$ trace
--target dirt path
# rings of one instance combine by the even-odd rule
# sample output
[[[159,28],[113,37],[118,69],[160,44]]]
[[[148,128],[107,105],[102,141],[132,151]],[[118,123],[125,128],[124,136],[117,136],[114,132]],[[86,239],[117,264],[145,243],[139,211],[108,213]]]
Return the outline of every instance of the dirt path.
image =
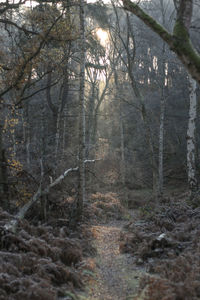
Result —
[[[97,266],[96,271],[96,279],[89,287],[88,295],[88,300],[131,300],[135,294],[138,286],[139,277],[142,272],[134,266],[133,259],[130,255],[126,254],[121,254],[119,251],[119,238],[121,229],[125,223],[124,221],[115,221],[108,224],[104,225],[93,226],[92,229],[95,234],[96,238],[95,242],[95,246],[97,250],[96,262]]]

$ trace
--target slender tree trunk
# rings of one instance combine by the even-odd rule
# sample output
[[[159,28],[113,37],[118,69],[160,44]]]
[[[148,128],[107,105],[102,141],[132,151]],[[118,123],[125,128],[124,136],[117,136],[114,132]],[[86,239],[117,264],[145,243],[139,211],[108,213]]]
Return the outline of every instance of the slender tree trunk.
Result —
[[[115,81],[116,94],[116,98],[119,102],[119,113],[120,131],[120,150],[121,153],[120,168],[121,182],[124,186],[125,184],[125,154],[124,137],[124,126],[123,122],[122,105],[122,101],[120,97],[119,98],[120,94],[119,85],[117,72],[115,71],[114,75]]]
[[[56,139],[57,126],[58,114],[58,107],[53,104],[51,94],[51,88],[50,86],[52,82],[52,75],[50,71],[47,76],[47,82],[46,97],[48,106],[50,109],[52,113],[53,119],[53,127],[52,132],[53,130],[53,135]]]
[[[87,123],[86,146],[86,158],[88,158],[90,154],[90,151],[93,145],[92,135],[92,131],[94,127],[93,125],[94,125],[93,119],[94,117],[94,113],[95,95],[95,83],[92,83],[91,96],[90,94],[89,103],[88,116]]]
[[[61,142],[62,132],[61,132],[62,130],[61,121],[63,113],[64,108],[65,108],[68,96],[69,89],[68,80],[68,72],[66,71],[67,74],[66,75],[65,80],[63,84],[63,86],[61,90],[59,107],[58,108],[58,112],[56,128],[56,140],[55,155],[56,161],[59,153],[59,149],[60,149],[60,153],[62,153],[62,149],[59,148]]]
[[[85,163],[84,165],[85,157],[85,103],[85,98],[84,100],[85,94],[85,22],[84,17],[85,19],[84,8],[84,0],[79,0],[80,10],[80,45],[81,49],[80,50],[80,84],[79,107],[79,161],[78,165],[79,169],[79,180],[78,195],[77,204],[76,221],[80,220],[82,216],[83,206],[84,201],[85,203]]]
[[[7,168],[6,165],[7,165],[6,158],[5,150],[3,146],[3,113],[2,115],[0,110],[0,116],[2,116],[2,118],[0,120],[0,206],[1,206],[5,209],[9,209],[9,198],[8,191],[9,193],[8,184]]]
[[[40,147],[40,154],[41,152],[40,159],[40,191],[42,192],[44,188],[44,183],[45,165],[45,107],[44,102],[42,102],[41,107],[41,128]],[[40,214],[42,219],[46,221],[47,217],[47,197],[45,194],[43,197],[42,195],[40,200],[41,208],[41,212]]]
[[[62,155],[64,158],[66,143],[66,135],[67,119],[67,115],[66,117],[67,113],[67,109],[65,108],[64,107],[63,116],[63,126],[62,141]]]
[[[0,123],[0,195],[3,195],[4,193],[4,185],[3,170],[3,150],[2,135],[3,126]]]
[[[165,52],[165,44],[163,43],[162,53],[161,72],[161,77],[162,75],[161,82],[161,91],[160,110],[160,118],[159,137],[159,143],[158,172],[158,196],[161,197],[162,197],[163,193],[163,175],[164,177],[163,170],[163,165],[164,145],[164,131],[165,111],[165,97],[164,92],[166,75],[165,74],[165,58],[164,60]],[[163,17],[163,23],[165,23],[164,9],[163,4],[163,0],[161,0],[162,13]]]
[[[164,91],[164,87],[162,86],[161,94],[160,111],[160,119],[159,138],[159,168],[158,173],[159,177],[158,182],[158,196],[160,196],[160,198],[163,194],[163,161],[164,143],[164,128],[165,110],[165,102]]]
[[[31,137],[30,123],[29,120],[29,107],[28,103],[29,102],[25,103],[24,112],[24,123],[25,121],[24,130],[24,137],[26,152],[26,162],[28,170],[30,170],[30,164],[31,160],[30,155]]]
[[[59,146],[61,133],[61,118],[62,112],[61,107],[61,103],[59,103],[59,107],[58,112],[56,123],[56,128],[55,143],[55,159],[57,162],[59,150]]]
[[[187,134],[187,159],[188,179],[189,188],[192,194],[194,192],[197,190],[196,167],[196,162],[195,158],[196,154],[195,152],[196,144],[196,137],[195,133],[196,129],[196,124],[197,104],[196,89],[197,85],[195,80],[189,75],[189,96],[190,100],[189,115],[188,125]]]
[[[155,195],[156,193],[157,195],[157,187],[158,169],[156,159],[155,150],[152,133],[150,125],[148,120],[149,120],[150,117],[147,115],[146,108],[143,102],[142,96],[139,97],[139,98],[141,106],[141,111],[142,119],[144,126],[146,139],[149,146],[149,148],[151,155],[152,176],[152,189]]]
[[[125,164],[125,155],[124,138],[124,133],[123,118],[122,114],[121,103],[120,104],[120,140],[121,156],[121,165],[120,169],[121,173],[121,180],[123,185],[125,185],[125,171],[126,173]]]

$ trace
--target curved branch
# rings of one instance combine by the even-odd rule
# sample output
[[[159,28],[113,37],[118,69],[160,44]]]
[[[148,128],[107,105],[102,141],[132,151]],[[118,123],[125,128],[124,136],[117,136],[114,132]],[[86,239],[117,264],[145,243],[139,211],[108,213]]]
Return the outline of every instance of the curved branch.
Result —
[[[163,39],[169,46],[172,51],[175,52],[179,59],[184,65],[194,79],[200,83],[200,56],[195,49],[192,44],[189,37],[189,31],[188,33],[189,24],[191,20],[192,6],[193,5],[192,0],[182,0],[179,9],[182,9],[177,12],[177,17],[174,28],[173,33],[174,34],[170,34],[163,26],[156,22],[156,20],[141,9],[138,4],[136,4],[129,0],[122,0],[125,9],[129,11],[135,15],[147,25],[151,29]]]

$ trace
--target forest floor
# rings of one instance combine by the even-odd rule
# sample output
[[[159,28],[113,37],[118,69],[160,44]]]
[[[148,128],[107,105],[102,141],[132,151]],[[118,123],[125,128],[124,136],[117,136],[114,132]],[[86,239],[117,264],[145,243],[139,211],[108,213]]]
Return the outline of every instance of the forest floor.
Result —
[[[123,220],[118,221],[114,220],[115,221],[111,221],[107,224],[92,226],[91,230],[93,231],[95,236],[94,245],[97,249],[96,262],[96,266],[95,275],[96,279],[90,282],[88,288],[88,300],[124,300],[133,299],[133,297],[136,293],[138,286],[139,277],[141,272],[138,267],[134,266],[133,259],[132,255],[126,254],[121,254],[119,248],[119,244],[120,236],[123,226],[128,222]]]
[[[200,208],[196,198],[195,203],[190,202],[188,193],[183,190],[172,191],[166,196],[156,202],[153,196],[149,197],[143,190],[141,195],[135,190],[131,198],[132,209],[126,209],[120,206],[120,202],[117,193],[96,193],[91,198],[91,204],[93,215],[97,216],[96,223],[90,225],[90,230],[93,236],[93,245],[97,251],[94,261],[93,268],[93,276],[88,279],[85,283],[87,295],[80,299],[95,300],[176,300],[195,300],[200,299],[200,279],[199,275],[200,269],[200,261],[199,257],[200,249],[199,237],[200,231]]]
[[[30,212],[29,220],[24,220],[20,222],[16,233],[5,229],[5,225],[14,220],[14,216],[0,209],[0,300],[107,300],[195,300],[200,299],[200,204],[200,196],[193,204],[189,199],[188,192],[177,190],[156,202],[153,196],[145,191],[133,191],[125,197],[125,193],[115,192],[96,192],[90,195],[84,209],[83,219],[76,230],[70,229],[70,219],[65,218],[69,210],[70,199],[57,200],[51,212],[48,222],[41,224],[35,220],[30,220],[34,210]],[[39,207],[34,207],[36,213]]]

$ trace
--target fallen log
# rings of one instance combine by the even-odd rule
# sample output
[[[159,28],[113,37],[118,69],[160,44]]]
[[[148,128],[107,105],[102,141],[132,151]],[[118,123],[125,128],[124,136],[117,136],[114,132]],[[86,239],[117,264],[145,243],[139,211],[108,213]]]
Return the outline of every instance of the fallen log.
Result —
[[[10,231],[15,232],[18,224],[20,220],[22,220],[25,216],[27,212],[33,204],[37,202],[40,198],[42,196],[48,195],[51,188],[52,188],[64,180],[64,179],[69,173],[73,172],[77,172],[79,168],[77,167],[68,169],[61,175],[53,181],[43,190],[41,190],[41,184],[39,187],[37,191],[30,200],[30,201],[25,204],[15,216],[13,221],[12,219],[9,223],[8,223],[4,225],[5,230],[9,230]],[[84,163],[93,163],[98,160],[85,160]]]
[[[13,221],[12,219],[9,223],[8,223],[4,225],[4,228],[7,230],[14,232],[16,231],[16,228],[20,220],[24,218],[27,212],[30,208],[35,203],[39,200],[41,196],[44,196],[48,194],[51,188],[60,183],[69,173],[74,171],[78,171],[78,167],[74,168],[71,168],[67,170],[61,175],[57,178],[42,191],[40,185],[37,191],[33,196],[30,201],[25,204],[15,216]]]

